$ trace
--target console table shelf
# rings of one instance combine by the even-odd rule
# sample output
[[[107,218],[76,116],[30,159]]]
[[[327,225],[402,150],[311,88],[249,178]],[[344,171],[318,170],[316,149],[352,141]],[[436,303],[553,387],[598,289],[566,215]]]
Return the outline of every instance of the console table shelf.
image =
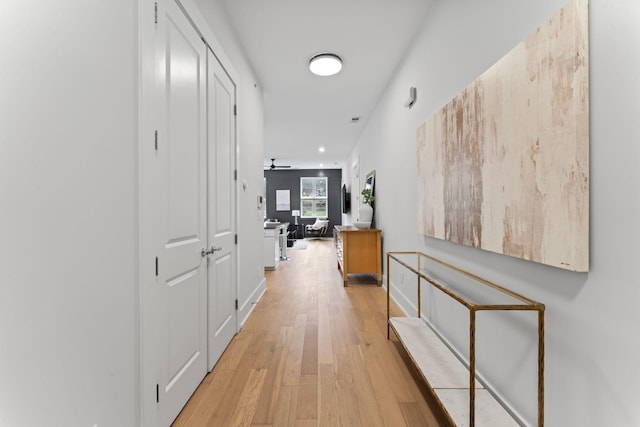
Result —
[[[388,339],[392,329],[435,398],[451,425],[469,427],[508,427],[520,425],[483,384],[476,378],[476,314],[480,311],[535,311],[538,315],[538,427],[544,426],[544,305],[536,302],[463,270],[421,252],[388,252],[387,257],[387,303]],[[421,299],[421,288],[424,281],[464,306],[469,310],[469,361],[468,366],[454,353],[422,318]],[[418,304],[417,317],[390,317],[391,269],[391,260],[417,277]],[[436,279],[423,264],[431,262],[461,275],[474,282],[491,289],[501,297],[494,301],[488,300],[481,303],[458,291],[455,287]],[[406,257],[412,258],[415,263],[407,262]]]

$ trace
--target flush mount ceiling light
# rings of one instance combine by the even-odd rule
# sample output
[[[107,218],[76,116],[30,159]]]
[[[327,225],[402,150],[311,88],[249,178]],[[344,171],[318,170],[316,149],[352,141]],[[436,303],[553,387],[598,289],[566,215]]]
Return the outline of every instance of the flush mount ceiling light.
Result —
[[[340,57],[334,54],[330,53],[322,53],[314,56],[310,59],[309,66],[310,71],[315,74],[321,76],[330,76],[336,74],[341,70],[342,66],[342,61]]]

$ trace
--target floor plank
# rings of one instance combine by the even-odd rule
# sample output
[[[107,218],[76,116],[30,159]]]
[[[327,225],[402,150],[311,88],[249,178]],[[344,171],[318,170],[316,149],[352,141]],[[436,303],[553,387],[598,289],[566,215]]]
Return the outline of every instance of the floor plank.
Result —
[[[267,291],[241,330],[232,341],[211,373],[207,375],[174,423],[174,427],[224,426],[285,427],[327,426],[331,427],[408,426],[442,427],[447,425],[428,391],[393,334],[387,341],[386,292],[366,275],[354,277],[347,288],[343,287],[332,240],[310,240],[307,250],[288,251],[289,261],[281,262],[277,269],[266,273]],[[391,315],[400,315],[400,311],[393,305]]]

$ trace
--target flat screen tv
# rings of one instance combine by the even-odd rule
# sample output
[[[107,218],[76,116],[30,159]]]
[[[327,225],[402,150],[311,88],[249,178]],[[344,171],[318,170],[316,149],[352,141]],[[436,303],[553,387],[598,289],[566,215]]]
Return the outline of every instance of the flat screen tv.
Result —
[[[345,214],[349,212],[350,208],[350,194],[347,190],[346,185],[342,185],[342,213],[344,213]]]

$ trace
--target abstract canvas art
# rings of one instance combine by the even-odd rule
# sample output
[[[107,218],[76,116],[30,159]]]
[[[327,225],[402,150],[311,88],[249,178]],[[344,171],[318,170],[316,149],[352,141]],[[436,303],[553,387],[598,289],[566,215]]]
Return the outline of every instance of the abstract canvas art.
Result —
[[[589,103],[588,0],[573,0],[477,79],[417,129],[418,189],[418,226],[421,234],[574,271],[589,271]]]

